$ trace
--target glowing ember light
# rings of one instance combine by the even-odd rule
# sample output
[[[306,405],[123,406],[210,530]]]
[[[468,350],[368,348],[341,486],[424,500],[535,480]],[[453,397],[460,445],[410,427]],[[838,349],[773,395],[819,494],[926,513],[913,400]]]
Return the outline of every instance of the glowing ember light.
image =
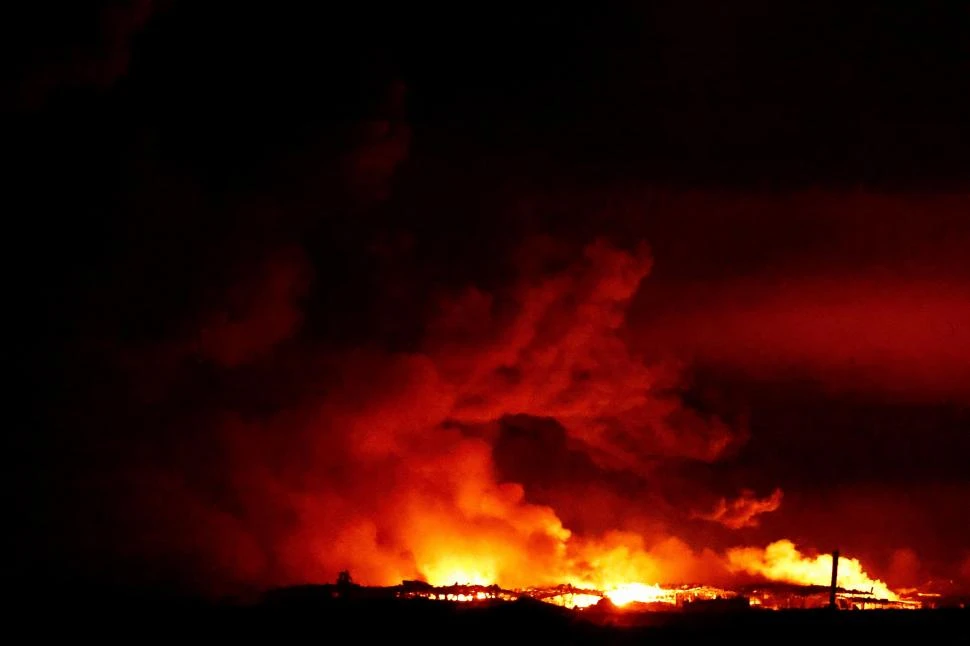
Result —
[[[609,588],[603,593],[615,606],[623,606],[633,602],[648,603],[675,603],[675,594],[656,585],[648,585],[640,583],[628,583]]]
[[[596,604],[604,598],[601,595],[587,592],[564,592],[560,594],[550,595],[539,595],[535,597],[544,602],[566,608],[579,609],[587,608]],[[528,596],[533,596],[536,591],[528,591],[524,593]]]
[[[577,539],[564,530],[558,541],[559,552],[551,560],[530,559],[518,551],[518,545],[502,543],[501,537],[471,533],[434,535],[426,541],[419,567],[420,581],[406,581],[399,595],[405,598],[419,597],[454,602],[508,601],[526,597],[567,608],[584,609],[608,599],[612,606],[630,611],[684,607],[699,602],[736,599],[739,591],[702,585],[663,585],[701,563],[690,549],[674,539],[651,546],[634,533],[612,532],[595,539]],[[705,571],[713,576],[744,572],[780,582],[827,588],[831,577],[831,555],[805,556],[788,540],[780,540],[765,547],[738,547],[722,555],[706,554]],[[839,568],[840,606],[856,608],[897,607],[904,602],[881,581],[869,578],[857,559],[842,557]],[[817,607],[818,600],[799,593],[754,592],[749,603],[765,608]],[[913,600],[907,607],[918,607],[921,603]],[[537,513],[544,519],[544,510]]]
[[[803,556],[791,541],[781,539],[763,549],[751,547],[731,549],[727,554],[729,568],[736,572],[742,571],[763,576],[771,580],[806,585],[829,585],[831,578],[832,561],[830,555],[822,554],[814,558]],[[839,561],[838,578],[838,586],[846,589],[872,594],[874,598],[898,601],[899,597],[883,582],[869,577],[858,560],[842,556]]]
[[[578,608],[580,609],[592,606],[598,603],[603,598],[599,596],[591,594],[577,594],[572,596],[568,603],[561,604],[567,607]]]
[[[472,567],[463,567],[455,562],[459,559],[443,559],[437,563],[423,568],[427,581],[432,585],[439,586],[451,585],[484,586],[492,585],[495,581],[496,576],[483,570]]]

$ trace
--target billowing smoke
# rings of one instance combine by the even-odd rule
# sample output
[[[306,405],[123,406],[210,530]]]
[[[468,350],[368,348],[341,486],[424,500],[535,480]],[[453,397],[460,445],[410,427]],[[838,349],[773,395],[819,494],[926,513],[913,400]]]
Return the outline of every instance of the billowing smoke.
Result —
[[[551,507],[529,503],[522,484],[500,481],[493,458],[494,428],[509,416],[553,418],[565,429],[570,444],[600,468],[648,476],[654,464],[671,459],[715,460],[735,437],[726,424],[685,407],[672,390],[658,388],[669,380],[632,354],[619,336],[626,305],[651,266],[645,247],[630,252],[596,240],[555,270],[522,270],[512,284],[492,293],[471,287],[440,298],[418,350],[392,353],[372,347],[329,349],[306,344],[284,345],[302,320],[297,304],[308,283],[305,261],[295,249],[272,254],[259,267],[247,289],[229,288],[230,313],[206,314],[190,353],[224,367],[299,382],[284,410],[253,418],[227,408],[189,423],[217,428],[206,449],[213,459],[195,464],[188,460],[203,449],[191,438],[173,473],[162,472],[145,493],[174,515],[152,539],[183,544],[190,524],[192,562],[206,562],[230,583],[260,586],[331,580],[336,572],[349,569],[361,583],[389,584],[417,577],[437,583],[474,582],[519,586],[565,582],[601,585],[608,581],[668,581],[699,578],[716,560],[711,553],[697,555],[677,538],[614,533],[601,536],[574,536]],[[531,255],[531,267],[542,268],[541,258]],[[192,479],[203,482],[208,490],[194,490]]]
[[[730,501],[726,498],[721,498],[711,512],[696,512],[692,515],[697,518],[719,523],[731,529],[738,529],[758,526],[758,515],[775,511],[780,507],[782,501],[783,493],[781,489],[775,489],[772,494],[764,498],[758,498],[753,490],[744,490],[739,497]]]
[[[122,578],[175,579],[178,584],[211,593],[331,580],[344,569],[362,584],[392,584],[414,577],[436,583],[496,583],[509,587],[564,583],[601,588],[626,583],[724,582],[739,572],[807,583],[785,568],[806,566],[813,576],[823,567],[782,544],[720,553],[722,545],[756,540],[748,533],[782,505],[781,488],[762,498],[742,485],[736,498],[719,496],[711,486],[671,474],[684,466],[713,464],[746,441],[746,432],[697,405],[678,364],[646,360],[629,343],[627,311],[649,275],[653,261],[645,244],[621,245],[604,237],[582,242],[539,235],[513,240],[513,250],[494,260],[498,278],[418,281],[411,275],[425,250],[403,234],[359,240],[339,266],[361,266],[349,298],[339,292],[342,280],[320,250],[281,235],[257,243],[221,267],[191,300],[186,316],[152,341],[109,343],[101,360],[113,363],[121,379],[85,403],[76,419],[105,420],[121,449],[80,495],[100,500],[103,524],[83,524],[73,549],[96,569],[123,544]],[[404,155],[394,129],[365,132],[365,186],[385,182]],[[721,540],[717,550],[706,540],[719,525],[740,537]],[[397,318],[408,333],[393,338]]]
[[[82,87],[106,88],[119,81],[129,69],[133,39],[147,24],[165,0],[123,0],[119,2],[78,2],[59,7],[60,21],[51,21],[50,8],[20,7],[14,10],[21,13],[11,23],[11,30],[19,30],[4,34],[16,42],[27,34],[32,40],[29,45],[15,50],[11,61],[14,67],[12,98],[17,107],[37,108],[57,92]]]
[[[511,248],[495,255],[493,272],[458,271],[462,276],[420,275],[427,246],[390,226],[387,235],[364,236],[347,249],[289,235],[269,236],[235,255],[218,246],[217,273],[188,272],[203,285],[188,293],[186,315],[152,338],[93,345],[115,380],[92,379],[69,423],[105,425],[109,439],[94,436],[89,451],[117,445],[117,454],[83,467],[80,510],[98,500],[99,522],[85,518],[78,533],[62,532],[81,561],[99,569],[122,548],[119,578],[169,579],[210,593],[330,580],[342,569],[364,584],[391,584],[414,577],[436,583],[496,583],[510,587],[565,583],[602,588],[623,583],[723,582],[740,573],[805,583],[825,565],[785,544],[723,552],[725,545],[758,542],[783,501],[780,487],[761,497],[740,480],[736,498],[685,474],[731,455],[748,437],[744,429],[705,409],[677,363],[646,359],[630,342],[627,311],[650,277],[652,258],[645,244],[622,245],[607,237],[578,240],[539,235],[512,237]],[[386,184],[404,153],[397,126],[364,130],[366,155],[345,157],[366,169],[362,185]],[[902,556],[890,565],[900,581],[917,577]],[[344,295],[336,267],[361,269]],[[870,581],[858,560],[848,571]]]
[[[921,568],[920,560],[914,550],[907,548],[893,550],[886,581],[895,588],[915,588],[925,582]]]

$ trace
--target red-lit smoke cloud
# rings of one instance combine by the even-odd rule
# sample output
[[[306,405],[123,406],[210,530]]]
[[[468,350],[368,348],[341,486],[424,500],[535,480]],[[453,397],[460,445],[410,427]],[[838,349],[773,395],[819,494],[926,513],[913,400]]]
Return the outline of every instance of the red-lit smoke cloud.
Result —
[[[970,265],[965,250],[970,242],[970,230],[965,215],[970,204],[966,194],[907,196],[805,192],[779,195],[701,194],[665,195],[656,199],[656,243],[662,271],[641,294],[631,325],[640,331],[635,345],[684,358],[690,362],[720,365],[759,379],[806,377],[833,391],[876,394],[912,401],[967,401],[970,359]]]
[[[695,555],[686,545],[664,536],[618,535],[601,539],[573,535],[550,507],[528,503],[522,485],[499,480],[493,460],[491,427],[508,414],[558,419],[575,446],[602,468],[648,475],[653,465],[668,458],[713,461],[736,437],[722,421],[690,411],[677,398],[670,375],[647,365],[631,353],[619,336],[626,306],[651,266],[645,247],[629,253],[601,241],[586,245],[578,256],[555,271],[524,270],[511,286],[490,294],[471,287],[442,300],[420,351],[388,353],[371,347],[330,351],[307,344],[271,351],[299,319],[293,308],[305,280],[297,262],[268,262],[241,303],[236,321],[195,351],[235,370],[250,370],[297,384],[285,411],[261,418],[246,418],[228,409],[192,423],[219,429],[209,440],[190,440],[183,450],[214,456],[198,465],[180,454],[175,475],[160,466],[137,480],[144,496],[172,501],[183,513],[153,513],[150,525],[220,573],[221,583],[264,585],[332,580],[335,572],[348,569],[363,583],[392,583],[419,576],[439,583],[466,580],[517,586],[568,581],[603,582],[635,566],[603,563],[603,553],[625,552],[650,580],[669,581],[696,576],[714,556]]]
[[[684,308],[649,332],[653,343],[660,343],[702,361],[735,366],[753,376],[770,378],[792,372],[813,375],[826,387],[846,391],[876,391],[914,400],[965,399],[970,396],[970,301],[964,284],[859,277],[824,279],[792,276],[781,284],[761,283],[726,286],[722,293],[706,295],[703,308]]]
[[[227,289],[221,303],[214,304],[201,316],[200,328],[193,348],[196,353],[225,367],[233,367],[257,358],[271,349],[278,343],[292,336],[302,321],[302,309],[300,299],[304,297],[309,286],[310,267],[303,251],[296,246],[276,251],[252,267],[245,268],[241,277]]]
[[[868,347],[866,374],[911,358],[893,341],[904,337],[928,349],[939,337],[911,319],[880,336],[860,334],[894,312],[907,311],[902,287],[885,296],[844,281],[807,280],[805,289],[775,289],[769,280],[733,277],[704,289],[659,275],[660,292],[679,296],[631,319],[629,310],[652,286],[652,259],[645,248],[623,249],[602,239],[584,245],[539,238],[518,243],[518,254],[497,259],[508,278],[490,285],[438,286],[427,299],[409,309],[406,274],[373,283],[400,291],[395,300],[376,295],[383,308],[400,302],[402,319],[420,312],[420,337],[392,349],[380,339],[343,344],[312,336],[312,324],[346,312],[304,311],[317,281],[331,281],[298,245],[263,254],[189,320],[189,331],[152,353],[122,352],[128,363],[147,373],[145,355],[167,366],[167,378],[153,390],[150,423],[158,427],[166,451],[142,450],[112,486],[126,488],[117,513],[131,558],[175,563],[174,570],[195,585],[216,590],[330,580],[345,568],[363,583],[394,583],[406,578],[495,582],[510,586],[576,581],[597,584],[632,576],[644,582],[717,581],[730,575],[710,547],[724,548],[743,529],[746,543],[774,541],[797,492],[779,512],[781,490],[761,500],[736,478],[731,489],[742,496],[699,505],[690,495],[712,502],[725,491],[710,482],[685,484],[679,505],[663,504],[662,466],[707,465],[729,455],[747,436],[689,398],[677,364],[646,360],[645,355],[679,354],[699,362],[730,359],[749,372],[793,358],[823,374]],[[796,537],[800,545],[839,545],[860,555],[859,529],[828,507]],[[559,443],[555,457],[576,467],[555,475],[564,486],[541,491],[541,478],[509,478],[508,473],[544,472],[551,435]],[[810,311],[813,302],[836,303],[820,315],[778,320],[764,303],[790,299],[796,312]],[[533,428],[544,419],[553,430],[517,451],[509,447],[509,427]],[[930,293],[959,312],[960,302],[938,285],[912,294],[924,305]],[[421,247],[381,250],[380,265]],[[214,384],[212,398],[195,403],[198,383]],[[703,528],[688,543],[676,523]],[[869,310],[880,299],[891,306],[878,317]],[[939,317],[914,307],[932,329]],[[826,527],[825,542],[804,536]],[[882,527],[876,509],[866,527]]]
[[[32,41],[22,44],[14,54],[15,60],[23,60],[13,98],[18,107],[36,108],[58,90],[89,86],[103,88],[113,85],[128,72],[133,41],[166,0],[123,0],[119,2],[79,2],[67,7],[59,7],[59,18],[55,21],[49,13],[31,8],[11,21],[11,26],[19,31],[10,34],[15,41],[28,33]],[[38,46],[38,41],[47,47],[47,51]]]
[[[764,498],[758,498],[753,490],[743,490],[740,496],[732,500],[721,498],[711,512],[695,512],[692,517],[719,523],[731,529],[738,529],[758,526],[758,515],[776,511],[781,505],[783,494],[782,489],[775,489],[772,494]]]
[[[916,587],[926,582],[922,572],[920,560],[914,550],[907,548],[893,550],[886,579],[889,584],[895,588]]]
[[[586,446],[596,461],[608,468],[645,470],[652,457],[680,456],[703,460],[714,460],[729,444],[733,435],[723,423],[685,409],[675,396],[665,397],[658,389],[667,379],[661,368],[650,368],[630,352],[617,333],[624,323],[624,309],[651,267],[644,247],[632,255],[599,242],[587,246],[572,268],[557,274],[524,282],[500,298],[471,289],[444,306],[442,317],[429,327],[429,353],[450,381],[459,383],[460,394],[450,417],[462,423],[492,422],[505,415],[523,414],[557,419],[574,439]]]

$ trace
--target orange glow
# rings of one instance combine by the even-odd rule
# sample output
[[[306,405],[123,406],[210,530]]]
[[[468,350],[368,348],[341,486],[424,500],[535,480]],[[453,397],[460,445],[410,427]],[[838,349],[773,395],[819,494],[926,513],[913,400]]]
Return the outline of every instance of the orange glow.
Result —
[[[806,585],[829,585],[831,580],[832,558],[827,554],[821,554],[813,558],[802,555],[792,542],[787,540],[780,540],[769,545],[765,548],[747,547],[729,550],[727,555],[729,566],[733,571],[760,575],[770,580]],[[898,597],[884,582],[870,578],[863,569],[861,563],[856,559],[844,557],[839,558],[838,571],[838,586],[848,590],[854,590],[872,594],[875,598],[897,601]]]
[[[561,604],[567,607],[580,608],[586,608],[596,604],[603,598],[599,596],[591,594],[580,594],[576,595],[573,595],[570,600],[565,603]]]
[[[462,558],[455,556],[444,556],[424,564],[420,568],[425,580],[432,585],[436,586],[459,585],[472,585],[485,586],[494,584],[497,578],[494,566],[490,561],[477,559],[473,556]]]
[[[605,591],[605,595],[614,605],[623,606],[633,602],[650,603],[675,603],[675,593],[655,585],[648,585],[641,583],[630,583],[618,585]]]
[[[659,456],[710,463],[743,437],[719,419],[694,412],[675,396],[676,367],[650,366],[630,348],[623,329],[626,311],[652,263],[645,246],[630,252],[597,240],[575,258],[550,256],[561,269],[551,273],[530,248],[524,250],[522,280],[493,294],[473,287],[441,295],[420,348],[388,354],[376,349],[350,351],[325,362],[316,377],[326,395],[307,410],[262,423],[231,418],[224,435],[234,438],[230,456],[240,465],[262,465],[267,458],[266,438],[298,436],[303,440],[272,469],[243,470],[236,485],[265,497],[252,513],[259,518],[293,517],[293,526],[280,531],[279,562],[266,574],[276,585],[320,581],[346,569],[363,585],[392,586],[421,579],[433,588],[410,593],[464,602],[524,594],[569,607],[588,607],[605,598],[617,606],[678,603],[725,596],[713,588],[669,587],[687,582],[722,583],[732,572],[745,571],[784,581],[827,584],[829,557],[804,558],[786,540],[762,549],[744,548],[727,555],[694,549],[658,525],[630,522],[621,530],[573,534],[558,503],[535,504],[497,461],[496,442],[507,417],[555,419],[564,444],[592,470],[650,476]],[[761,514],[776,511],[783,501],[780,488],[764,499],[749,491],[693,515],[735,529],[754,526]],[[882,583],[869,580],[856,560],[843,559],[840,584],[885,598],[896,598]],[[596,499],[575,497],[576,505],[598,507]],[[546,456],[531,450],[526,457],[538,466]],[[603,506],[606,517],[621,521],[620,511]],[[277,512],[282,499],[292,513]]]
[[[673,586],[645,581],[673,581],[678,572],[683,574],[685,562],[697,558],[681,542],[671,538],[652,548],[646,548],[642,537],[630,533],[612,532],[597,540],[580,539],[563,531],[558,537],[561,559],[529,563],[516,554],[516,544],[503,544],[498,536],[486,537],[469,544],[474,549],[459,555],[455,549],[463,544],[457,541],[447,555],[422,564],[422,572],[433,586],[457,586],[444,593],[432,593],[432,598],[466,602],[526,595],[559,606],[579,609],[592,607],[605,598],[618,608],[641,604],[665,604],[674,607],[690,601],[732,598],[736,592],[708,586]],[[788,540],[780,540],[764,548],[748,547],[735,548],[705,564],[721,567],[723,572],[756,574],[770,580],[801,585],[828,586],[831,575],[831,555],[805,556]],[[842,556],[839,563],[838,585],[845,590],[870,595],[872,599],[899,603],[899,597],[882,582],[868,576],[857,559]],[[514,582],[534,580],[552,588],[532,588]],[[517,563],[519,570],[506,577],[507,563]],[[473,589],[493,585],[502,587],[494,592]],[[761,598],[751,598],[752,605],[763,605]]]
[[[265,574],[276,585],[327,580],[346,569],[363,585],[394,586],[405,580],[422,580],[433,586],[497,585],[509,591],[572,585],[574,595],[611,590],[617,599],[651,598],[628,588],[701,579],[703,559],[676,538],[620,531],[574,536],[552,505],[530,502],[523,484],[507,481],[495,458],[495,434],[507,416],[556,419],[564,439],[586,451],[591,467],[647,474],[658,455],[709,461],[721,455],[737,435],[718,419],[694,414],[667,388],[672,377],[664,367],[654,368],[629,349],[623,333],[624,314],[653,261],[644,244],[629,252],[598,240],[574,256],[539,240],[523,250],[521,280],[492,294],[473,286],[443,294],[432,309],[425,339],[413,351],[386,353],[375,348],[352,350],[329,359],[320,369],[325,396],[306,411],[261,424],[233,418],[224,435],[234,438],[232,457],[242,465],[261,464],[266,460],[265,438],[299,435],[307,440],[273,466],[298,483],[278,483],[260,469],[240,477],[240,486],[263,494],[259,509],[276,510],[282,498],[292,507],[294,527],[281,532],[278,564]]]
[[[614,532],[594,542],[569,536],[562,538],[563,560],[551,563],[535,562],[535,570],[525,566],[511,577],[492,573],[503,572],[504,560],[517,559],[512,546],[498,542],[492,543],[494,559],[479,560],[470,552],[459,558],[454,552],[423,567],[435,589],[417,593],[428,598],[459,602],[468,602],[498,599],[509,600],[524,596],[567,608],[581,609],[593,606],[605,599],[618,608],[636,609],[636,603],[677,607],[699,601],[728,600],[738,596],[737,591],[704,585],[673,585],[643,582],[656,576],[669,581],[674,572],[684,572],[682,561],[690,555],[675,538],[649,549],[645,548],[642,538],[633,534]],[[707,563],[719,566],[723,572],[756,574],[770,580],[808,586],[828,586],[831,575],[831,557],[827,554],[811,557],[800,553],[791,541],[780,540],[764,548],[750,547],[735,548]],[[903,601],[881,581],[868,577],[857,558],[841,557],[838,584],[851,607],[887,608],[919,607],[919,601]],[[809,607],[801,596],[794,603],[788,598],[768,599],[755,596],[748,599],[751,605],[769,608]],[[509,585],[508,580],[559,581],[532,587]]]

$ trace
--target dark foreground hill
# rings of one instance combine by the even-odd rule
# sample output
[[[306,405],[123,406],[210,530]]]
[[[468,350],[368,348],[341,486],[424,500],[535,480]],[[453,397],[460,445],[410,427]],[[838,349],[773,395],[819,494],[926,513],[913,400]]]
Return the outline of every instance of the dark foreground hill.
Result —
[[[68,633],[75,639],[90,637],[103,642],[209,641],[275,644],[481,644],[686,644],[770,644],[801,643],[869,645],[965,641],[970,627],[970,609],[907,611],[747,611],[716,613],[645,613],[575,612],[532,600],[475,604],[389,599],[368,600],[322,599],[250,604],[211,604],[125,595],[115,597],[53,594],[48,598],[19,599],[23,608],[12,619],[29,621],[36,636],[44,632]]]

